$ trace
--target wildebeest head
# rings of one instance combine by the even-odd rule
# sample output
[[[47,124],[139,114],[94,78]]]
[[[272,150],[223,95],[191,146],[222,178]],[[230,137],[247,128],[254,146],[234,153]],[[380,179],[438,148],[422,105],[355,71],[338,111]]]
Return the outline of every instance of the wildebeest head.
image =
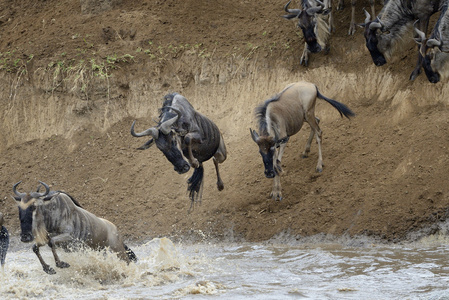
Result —
[[[364,11],[366,16],[365,23],[360,25],[365,28],[364,32],[364,36],[366,41],[366,46],[369,51],[373,61],[376,66],[381,66],[387,63],[385,56],[386,52],[390,50],[387,49],[391,49],[390,39],[386,39],[384,34],[385,34],[381,21],[377,18],[373,21],[371,21],[371,17],[369,13],[364,9]]]
[[[428,79],[431,83],[438,83],[444,76],[444,78],[448,77],[448,73],[449,63],[449,48],[447,49],[443,46],[439,32],[436,32],[436,36],[432,38],[427,39],[424,33],[415,27],[415,31],[418,37],[414,39],[420,46],[420,54],[424,57],[422,65],[426,75]]]
[[[278,173],[278,169],[275,165],[275,161],[276,149],[279,145],[278,138],[267,135],[260,136],[255,130],[250,129],[251,135],[253,140],[259,147],[259,153],[261,154],[263,161],[265,170],[264,173],[267,178],[273,178]]]
[[[14,184],[13,189],[14,194],[13,198],[17,201],[19,210],[19,216],[21,227],[21,242],[30,242],[34,240],[32,232],[33,218],[33,213],[36,209],[36,201],[40,198],[47,196],[50,190],[48,185],[44,183],[39,181],[45,188],[45,192],[41,193],[37,192],[26,193],[22,193],[17,191],[17,187],[21,182],[20,180],[18,183]]]
[[[134,132],[135,120],[131,127],[131,134],[135,137],[151,136],[152,138],[142,146],[137,149],[141,150],[148,149],[154,142],[158,148],[164,155],[174,166],[174,170],[180,174],[186,173],[190,169],[190,165],[185,160],[180,149],[178,138],[177,134],[172,130],[172,126],[178,119],[180,115],[180,112],[169,106],[165,106],[161,115],[161,120],[158,126],[150,128],[142,132],[138,133]]]
[[[291,2],[291,0],[284,6],[285,11],[291,13],[288,15],[281,16],[287,19],[297,18],[298,22],[297,27],[301,29],[303,33],[305,41],[307,44],[307,49],[313,53],[319,52],[323,49],[318,43],[315,29],[317,25],[316,15],[319,14],[327,15],[330,11],[330,9],[325,9],[323,4],[320,0],[315,0],[319,5],[313,8],[307,0],[304,2],[305,9],[289,9],[288,7]]]

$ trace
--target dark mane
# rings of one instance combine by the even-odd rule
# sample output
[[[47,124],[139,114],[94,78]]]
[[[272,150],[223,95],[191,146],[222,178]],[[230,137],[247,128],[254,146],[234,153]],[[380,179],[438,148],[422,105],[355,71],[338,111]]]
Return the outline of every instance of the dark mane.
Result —
[[[256,119],[259,125],[259,130],[260,134],[267,134],[267,125],[266,116],[267,108],[269,104],[275,101],[278,101],[282,93],[282,92],[278,94],[267,100],[262,104],[256,107],[255,111]]]
[[[60,193],[63,193],[69,197],[75,205],[81,208],[83,208],[77,200],[67,193],[63,191],[52,191],[43,199],[46,200],[47,200]]]
[[[79,202],[74,198],[72,196],[65,192],[62,192],[65,194],[72,200],[75,205],[81,208],[83,208]]]
[[[273,102],[278,101],[281,96],[285,91],[291,87],[291,85],[289,85],[283,90],[282,91],[271,98],[267,100],[262,104],[257,107],[256,107],[255,111],[256,119],[259,125],[259,130],[260,134],[268,134],[266,118],[266,114],[268,105]]]

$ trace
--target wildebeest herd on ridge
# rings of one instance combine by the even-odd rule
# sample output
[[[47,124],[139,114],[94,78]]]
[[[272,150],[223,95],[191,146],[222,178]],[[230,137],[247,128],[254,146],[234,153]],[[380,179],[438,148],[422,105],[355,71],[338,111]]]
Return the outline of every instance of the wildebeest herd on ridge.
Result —
[[[56,252],[56,245],[65,245],[82,244],[94,249],[110,249],[126,262],[137,261],[136,255],[124,243],[115,225],[84,210],[74,198],[62,191],[51,191],[47,184],[40,182],[46,192],[33,191],[28,193],[17,192],[19,182],[13,185],[14,197],[18,204],[21,227],[21,241],[26,242],[34,241],[33,249],[46,273],[54,275],[55,270],[43,261],[38,248],[46,244],[51,248],[57,267],[66,268],[68,264],[60,260]],[[408,27],[413,26],[414,38],[418,45],[417,64],[409,77],[413,80],[420,74],[422,67],[429,81],[435,83],[447,79],[449,75],[447,65],[449,48],[446,43],[449,39],[449,18],[447,14],[449,0],[388,0],[375,19],[364,9],[365,19],[363,24],[366,46],[375,65],[380,66],[385,65],[394,52],[399,41],[404,38]],[[215,166],[218,190],[223,190],[224,186],[219,170],[219,165],[225,161],[227,155],[225,143],[222,135],[214,122],[194,109],[187,99],[178,93],[173,93],[165,95],[158,124],[141,132],[135,133],[135,121],[131,126],[131,134],[135,137],[151,136],[149,140],[137,149],[144,150],[154,144],[174,166],[175,171],[182,174],[194,168],[193,174],[188,180],[188,189],[192,207],[195,202],[201,201],[204,175],[203,163],[212,158]],[[319,120],[315,115],[315,104],[317,98],[324,100],[338,110],[341,115],[349,118],[355,114],[343,104],[321,94],[315,84],[308,82],[298,82],[289,85],[282,91],[255,108],[260,132],[250,129],[251,138],[258,145],[263,161],[266,178],[273,178],[273,188],[270,196],[275,200],[282,200],[282,194],[280,180],[282,156],[289,138],[300,130],[305,121],[310,125],[311,131],[302,157],[307,157],[314,136],[318,145],[318,160],[316,171],[321,173],[323,166],[321,147],[321,131],[319,127]],[[283,7],[289,15],[282,16],[287,19],[298,19],[298,27],[302,29],[306,44],[299,64],[308,65],[310,53],[329,52],[328,41],[333,30],[332,7],[330,0],[303,0],[301,9],[289,9],[290,1]],[[3,267],[9,243],[9,234],[3,225],[0,237],[0,259]],[[430,16],[440,11],[440,15],[429,37],[427,34]],[[355,34],[353,13],[348,34]],[[338,9],[343,7],[343,0],[339,1]],[[372,14],[374,15],[373,1],[370,1]],[[0,213],[1,226],[4,220]],[[350,3],[355,7],[355,0]]]

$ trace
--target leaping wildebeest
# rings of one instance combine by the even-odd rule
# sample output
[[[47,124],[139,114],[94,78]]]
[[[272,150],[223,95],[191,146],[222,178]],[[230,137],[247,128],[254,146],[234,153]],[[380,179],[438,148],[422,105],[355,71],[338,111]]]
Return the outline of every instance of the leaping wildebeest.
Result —
[[[291,0],[284,6],[284,10],[291,14],[282,16],[283,18],[290,19],[297,18],[298,22],[297,27],[301,28],[302,30],[305,42],[305,46],[300,61],[300,65],[308,66],[309,53],[318,53],[324,48],[325,53],[328,53],[330,48],[329,42],[333,24],[331,2],[330,0],[325,0],[322,2],[319,0],[302,0],[302,9],[290,9],[287,7],[291,4]]]
[[[369,51],[373,61],[376,66],[380,66],[384,65],[404,38],[405,34],[408,33],[414,22],[416,22],[416,27],[422,32],[427,33],[428,26],[430,17],[441,9],[441,5],[446,0],[389,0],[382,9],[374,21],[371,21],[371,15],[365,10],[366,19],[364,24],[360,24],[365,28],[364,34],[366,42],[366,46]],[[410,80],[413,80],[420,74],[423,57],[418,50],[418,59],[415,67],[410,76]]]
[[[319,126],[319,119],[315,117],[315,109],[316,99],[318,98],[326,101],[339,111],[340,115],[349,118],[355,115],[347,106],[335,100],[330,99],[321,94],[315,84],[302,81],[288,85],[285,89],[256,108],[255,112],[259,127],[259,134],[254,130],[250,129],[252,139],[256,142],[259,147],[259,152],[262,157],[265,169],[264,173],[267,178],[274,178],[274,182],[271,197],[275,200],[282,200],[282,196],[280,180],[281,166],[281,160],[289,137],[299,132],[304,122],[307,122],[311,126],[311,131],[302,156],[307,157],[310,151],[311,143],[315,135],[318,146],[318,162],[316,168],[316,172],[321,172],[323,167],[321,147],[321,140],[322,132]]]
[[[420,53],[424,58],[422,66],[428,79],[431,83],[436,83],[442,80],[446,80],[449,76],[449,8],[448,10],[449,1],[445,1],[442,7],[440,15],[428,39],[427,39],[425,33],[416,28],[414,29],[418,36],[415,40],[420,46]]]
[[[39,250],[40,247],[47,244],[51,249],[55,260],[56,266],[60,268],[66,268],[70,266],[69,264],[60,260],[56,250],[56,246],[60,245],[68,249],[74,249],[82,244],[95,250],[109,249],[111,251],[116,253],[118,257],[128,263],[131,261],[137,261],[137,258],[133,251],[125,245],[115,225],[107,220],[98,217],[84,209],[80,205],[76,200],[66,193],[59,191],[50,191],[49,185],[39,181],[41,185],[45,187],[45,192],[38,192],[22,193],[17,191],[17,187],[21,182],[16,183],[13,187],[14,197],[18,204],[21,229],[21,242],[32,242],[34,239],[33,251],[37,256],[45,272],[49,274],[56,274],[55,270],[44,262]]]
[[[134,132],[135,120],[131,127],[131,134],[135,137],[151,136],[151,139],[137,149],[142,150],[149,148],[154,142],[158,148],[174,166],[175,171],[181,174],[188,172],[191,166],[195,169],[192,175],[188,180],[188,189],[192,207],[194,202],[201,201],[204,172],[203,163],[212,158],[214,163],[217,177],[217,187],[220,192],[224,187],[219,171],[219,163],[223,163],[226,159],[227,155],[225,144],[221,133],[215,123],[200,113],[195,110],[185,97],[177,93],[172,93],[165,96],[163,106],[160,110],[161,112],[158,125],[139,133]],[[188,164],[185,160],[184,157],[188,159]]]

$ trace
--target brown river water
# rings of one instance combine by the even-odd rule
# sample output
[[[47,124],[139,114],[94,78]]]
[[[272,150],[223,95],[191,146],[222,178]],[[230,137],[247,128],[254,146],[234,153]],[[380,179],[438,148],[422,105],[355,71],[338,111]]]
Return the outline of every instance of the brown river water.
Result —
[[[2,299],[156,299],[378,299],[449,299],[449,263],[447,257],[449,246],[447,235],[439,234],[422,239],[418,242],[398,244],[377,244],[365,238],[345,238],[331,239],[321,236],[300,240],[285,238],[262,243],[210,243],[206,241],[194,244],[173,243],[169,238],[154,239],[139,245],[130,245],[140,259],[137,263],[128,265],[110,254],[89,251],[81,254],[60,252],[61,259],[71,264],[70,268],[57,270],[56,276],[44,273],[30,246],[13,240],[7,256],[7,262],[0,278],[0,292]],[[54,268],[54,262],[48,247],[43,247],[42,252],[45,260]]]

